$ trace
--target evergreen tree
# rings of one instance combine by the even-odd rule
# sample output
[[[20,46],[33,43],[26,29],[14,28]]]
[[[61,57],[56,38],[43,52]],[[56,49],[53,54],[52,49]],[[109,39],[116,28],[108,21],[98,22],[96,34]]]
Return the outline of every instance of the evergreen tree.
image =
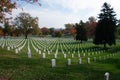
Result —
[[[82,41],[87,41],[87,30],[85,28],[83,21],[80,21],[79,25],[78,23],[75,24],[76,32],[76,40],[80,40],[82,44]]]
[[[115,16],[116,16],[115,12],[114,12],[112,7],[111,9],[111,6],[105,2],[103,5],[103,9],[101,10],[101,14],[100,12],[98,19],[99,17],[99,19],[96,29],[95,33],[94,44],[104,44],[104,47],[106,47],[106,43],[107,44],[111,46],[113,44],[115,44],[115,34],[116,24],[116,20]]]
[[[115,17],[116,15],[114,11],[113,12],[113,8],[111,8],[111,5],[110,5],[105,2],[102,7],[104,9],[101,10],[101,14],[100,12],[98,19],[99,18],[95,32],[95,37],[93,43],[96,44],[104,44],[104,47],[106,47],[106,43],[107,44],[111,46],[113,44],[115,44],[115,36],[116,22],[117,21]]]

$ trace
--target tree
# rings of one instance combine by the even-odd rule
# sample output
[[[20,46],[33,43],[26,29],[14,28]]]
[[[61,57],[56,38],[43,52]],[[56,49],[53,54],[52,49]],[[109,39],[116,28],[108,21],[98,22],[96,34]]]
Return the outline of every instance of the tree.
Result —
[[[42,28],[41,29],[43,37],[44,36],[48,35],[50,31],[48,28],[44,27]]]
[[[70,34],[71,35],[75,38],[76,34],[76,30],[74,24],[73,24],[67,23],[69,24],[65,24],[65,26],[66,30],[65,28],[66,34]]]
[[[49,28],[49,34],[53,37],[54,37],[54,33],[55,29],[53,28]]]
[[[0,0],[0,23],[6,22],[5,21],[5,19],[11,19],[11,16],[10,18],[6,18],[6,15],[11,14],[12,10],[12,9],[17,8],[17,5],[18,4],[22,4],[17,2],[18,1],[23,1],[31,4],[36,3],[38,3],[41,7],[41,3],[40,5],[39,0]],[[17,4],[16,4],[16,3],[17,3]]]
[[[3,36],[4,32],[3,33],[3,29],[4,28],[0,27],[0,37]]]
[[[118,20],[117,23],[116,34],[117,38],[120,39],[120,20]]]
[[[89,16],[89,29],[88,33],[90,38],[94,38],[94,35],[97,23],[95,17],[91,16],[90,18]]]
[[[80,40],[82,44],[82,41],[87,41],[87,32],[84,25],[83,21],[81,20],[79,24],[77,23],[75,24],[76,32],[76,40]]]
[[[27,3],[33,4],[36,3],[40,6],[42,5],[39,3],[39,0],[0,0],[0,24],[3,23],[1,24],[6,25],[6,22],[8,25],[8,22],[5,21],[9,21],[9,20],[13,18],[11,17],[6,16],[8,17],[5,16],[7,15],[11,15],[12,10],[20,6],[17,6],[23,3],[21,2],[17,2],[19,1],[23,1]],[[5,32],[7,31],[5,30],[4,30]],[[4,29],[6,29],[5,27]]]
[[[6,21],[5,19],[6,19],[5,15],[6,17],[6,14],[11,14],[13,8],[14,9],[16,7],[16,3],[15,2],[13,3],[12,4],[11,0],[0,0],[0,23],[2,23]],[[9,19],[8,17],[7,19]]]
[[[36,26],[37,24],[38,26],[38,18],[35,18],[31,17],[31,15],[27,13],[21,13],[14,19],[15,21],[15,25],[16,25],[18,29],[20,29],[25,36],[25,39],[27,39],[28,34],[31,33],[32,33],[32,32]]]
[[[38,21],[38,17],[37,17],[33,19],[32,24],[33,28],[32,26],[33,30],[32,28],[32,34],[35,35],[40,35],[41,33],[41,29],[39,28]]]
[[[116,16],[115,12],[114,12],[112,7],[111,9],[111,5],[110,5],[105,2],[102,7],[104,9],[101,10],[101,14],[100,12],[98,19],[99,18],[95,32],[95,37],[93,42],[95,43],[93,44],[104,44],[104,47],[106,47],[106,44],[110,45],[110,46],[114,44],[115,44],[115,36],[116,24],[116,20],[115,16]]]
[[[62,30],[55,30],[53,36],[54,37],[62,37]]]
[[[9,22],[5,22],[3,30],[4,34],[4,37],[10,35],[11,31],[11,24],[10,26]]]

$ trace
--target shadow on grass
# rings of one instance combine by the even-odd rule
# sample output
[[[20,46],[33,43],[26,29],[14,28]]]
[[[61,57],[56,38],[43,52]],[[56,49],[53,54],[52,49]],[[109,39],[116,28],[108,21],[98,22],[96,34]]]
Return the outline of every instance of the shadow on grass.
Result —
[[[110,71],[112,70],[111,68],[107,69],[109,66],[103,65],[106,63],[104,62],[99,62],[91,64],[72,65],[70,66],[60,67],[58,66],[54,68],[51,68],[50,60],[48,59],[29,59],[25,58],[27,59],[5,58],[1,58],[0,61],[0,77],[5,77],[5,79],[18,80],[104,80],[104,73],[107,71],[111,72],[110,73],[110,79],[113,80],[120,80],[119,73],[120,75],[120,72],[118,71],[119,72]],[[107,64],[115,65],[118,69],[119,69],[120,65],[118,64],[120,61],[120,60],[116,59],[109,59],[105,61],[107,62]],[[102,64],[103,66],[101,66]],[[103,67],[107,67],[105,68]],[[116,63],[113,63],[114,62]]]

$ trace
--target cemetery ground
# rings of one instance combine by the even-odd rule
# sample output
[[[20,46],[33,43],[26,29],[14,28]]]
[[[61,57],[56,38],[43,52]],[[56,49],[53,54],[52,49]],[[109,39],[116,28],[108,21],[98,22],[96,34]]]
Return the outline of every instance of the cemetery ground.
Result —
[[[90,42],[85,42],[81,44],[79,41],[75,41],[70,39],[43,39],[32,38],[28,39],[0,39],[0,80],[104,80],[104,76],[105,72],[109,72],[110,74],[110,80],[120,80],[120,43],[118,40],[115,46],[108,47],[108,49],[104,49],[102,48],[103,46],[102,45],[98,46],[96,46]],[[56,63],[57,64],[52,65],[51,59],[55,59]]]

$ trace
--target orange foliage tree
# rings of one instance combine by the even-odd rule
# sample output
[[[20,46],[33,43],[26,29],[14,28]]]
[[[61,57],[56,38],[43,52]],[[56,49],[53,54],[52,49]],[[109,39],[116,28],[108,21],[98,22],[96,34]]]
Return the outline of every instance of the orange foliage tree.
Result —
[[[3,36],[4,32],[3,33],[3,29],[4,28],[0,27],[0,36]]]
[[[94,36],[95,29],[97,25],[97,23],[95,17],[91,16],[90,18],[89,16],[89,32],[88,30],[89,37],[93,38]]]
[[[70,34],[71,35],[75,38],[76,34],[76,30],[74,24],[68,24],[70,23],[66,24],[65,25],[65,29],[66,27],[65,32],[66,34]]]
[[[49,34],[50,30],[48,28],[44,27],[42,28],[41,29],[42,35],[46,36],[47,35]]]
[[[12,4],[11,0],[0,0],[0,23],[2,23],[6,21],[6,19],[10,19],[9,18],[5,18],[6,14],[11,14],[12,10],[12,9],[16,7],[16,3],[15,2],[13,3]]]
[[[94,37],[95,27],[96,29],[97,23],[98,22],[91,22],[90,24],[90,28],[89,32],[91,37]]]

